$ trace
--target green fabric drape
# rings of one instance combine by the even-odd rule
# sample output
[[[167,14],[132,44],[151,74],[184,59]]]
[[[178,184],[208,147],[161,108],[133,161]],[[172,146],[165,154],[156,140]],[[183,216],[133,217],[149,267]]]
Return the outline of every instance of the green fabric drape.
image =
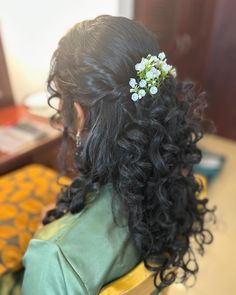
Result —
[[[112,209],[112,186],[109,184],[104,186],[97,192],[91,195],[93,201],[82,211],[74,215],[68,213],[64,216],[39,230],[31,241],[23,260],[26,269],[25,271],[22,289],[22,295],[63,295],[92,295],[99,294],[100,289],[109,282],[123,275],[133,268],[139,261],[139,256],[131,241],[127,226],[120,226],[114,223]]]

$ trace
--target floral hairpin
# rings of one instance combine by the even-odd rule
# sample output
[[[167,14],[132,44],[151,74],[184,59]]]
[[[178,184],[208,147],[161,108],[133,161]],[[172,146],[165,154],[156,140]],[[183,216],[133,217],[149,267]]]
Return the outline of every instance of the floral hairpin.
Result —
[[[161,82],[165,79],[168,74],[170,74],[174,77],[176,77],[176,70],[172,65],[167,64],[167,60],[164,52],[160,52],[158,56],[152,56],[150,53],[146,58],[142,58],[141,62],[135,65],[135,70],[137,71],[137,75],[138,79],[132,78],[130,79],[129,84],[132,88],[129,90],[132,94],[131,98],[134,102],[142,98],[147,94],[154,95],[158,92]]]

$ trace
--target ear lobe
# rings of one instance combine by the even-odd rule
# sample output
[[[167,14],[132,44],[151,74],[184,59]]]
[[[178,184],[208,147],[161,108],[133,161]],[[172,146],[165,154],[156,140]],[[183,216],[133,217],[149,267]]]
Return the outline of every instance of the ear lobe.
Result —
[[[76,115],[77,119],[77,124],[78,130],[81,130],[83,128],[85,120],[85,113],[82,107],[78,102],[74,102],[74,106],[76,111],[77,117]]]

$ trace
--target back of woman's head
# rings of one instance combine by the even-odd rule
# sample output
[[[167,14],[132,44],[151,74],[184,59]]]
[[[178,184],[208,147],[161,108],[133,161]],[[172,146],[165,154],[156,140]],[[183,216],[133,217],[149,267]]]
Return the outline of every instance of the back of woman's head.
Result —
[[[191,237],[195,238],[200,253],[204,254],[204,244],[210,243],[212,239],[211,233],[205,229],[205,215],[213,211],[206,208],[207,199],[196,199],[202,188],[193,175],[193,165],[201,161],[201,152],[196,145],[203,135],[201,124],[205,105],[202,95],[195,95],[193,83],[187,82],[180,82],[170,74],[161,84],[156,95],[148,95],[134,102],[131,98],[129,79],[137,75],[134,65],[149,54],[157,56],[159,52],[159,47],[155,36],[138,23],[122,17],[101,16],[91,20],[85,21],[73,27],[60,41],[57,49],[53,55],[48,83],[48,87],[52,96],[59,96],[62,102],[61,116],[63,121],[65,143],[61,150],[67,164],[66,159],[75,154],[73,165],[77,175],[71,185],[61,191],[56,208],[48,213],[44,220],[46,224],[68,212],[76,213],[83,209],[86,204],[86,194],[108,183],[113,183],[114,199],[122,205],[122,213],[126,216],[131,236],[147,267],[160,275],[161,282],[160,289],[176,280],[176,273],[170,269],[182,269],[180,280],[185,281],[191,274],[195,275],[198,267],[190,241]],[[75,101],[79,103],[86,114],[81,145],[77,148],[69,135],[76,134],[76,114],[74,106]]]

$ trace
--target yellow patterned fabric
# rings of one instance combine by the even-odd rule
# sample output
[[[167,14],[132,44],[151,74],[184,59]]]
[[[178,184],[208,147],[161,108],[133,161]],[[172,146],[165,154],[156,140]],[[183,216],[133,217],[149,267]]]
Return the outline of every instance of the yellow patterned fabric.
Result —
[[[31,238],[37,229],[41,221],[41,214],[42,208],[51,203],[55,202],[57,195],[60,190],[60,185],[56,183],[58,174],[54,171],[43,166],[34,164],[25,167],[0,177],[0,276],[10,271],[14,271],[21,268],[22,266],[21,260]],[[62,183],[69,183],[68,179],[64,178]]]
[[[141,262],[133,269],[127,274],[113,282],[104,287],[99,294],[100,295],[117,295],[126,294],[126,292],[130,292],[134,290],[135,290],[135,288],[148,279],[151,279],[153,282],[153,274],[145,268],[144,264],[145,263]],[[154,286],[153,285],[153,290],[149,290],[149,291],[153,291],[154,290]]]
[[[54,202],[61,187],[57,183],[57,173],[52,170],[39,165],[31,165],[13,172],[4,176],[0,177],[0,275],[8,274],[11,275],[10,271],[14,271],[22,267],[21,260],[31,238],[37,229],[40,222],[42,208],[49,204]],[[145,268],[143,263],[140,263],[127,274],[105,286],[99,294],[102,295],[116,295],[127,294],[135,292],[136,288],[145,281],[152,278],[152,273]],[[196,175],[196,179],[203,187],[201,194],[197,195],[197,198],[205,197],[207,193],[206,186],[207,188],[206,178],[201,175]],[[62,183],[70,183],[69,179],[64,178]],[[14,282],[11,283],[17,287],[20,287]],[[4,294],[8,294],[7,290]],[[4,280],[9,284],[9,281]],[[17,292],[13,294],[19,294]]]

